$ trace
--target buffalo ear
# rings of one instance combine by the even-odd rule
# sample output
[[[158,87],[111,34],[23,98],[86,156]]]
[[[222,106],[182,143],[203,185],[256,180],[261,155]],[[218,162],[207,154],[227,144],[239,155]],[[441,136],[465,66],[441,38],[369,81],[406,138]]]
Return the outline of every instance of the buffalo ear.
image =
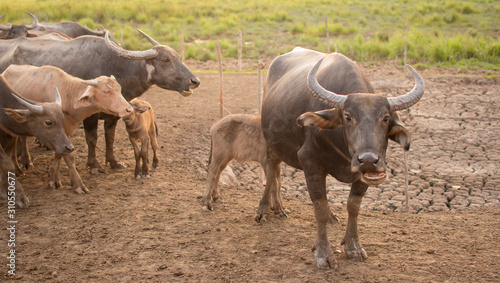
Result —
[[[298,126],[302,127],[306,126],[319,128],[319,130],[324,129],[333,129],[338,127],[343,124],[343,120],[341,115],[341,111],[337,109],[330,109],[328,110],[324,110],[313,112],[307,112],[298,117],[296,122]]]
[[[75,103],[73,107],[76,109],[82,107],[87,107],[92,105],[92,102],[94,97],[94,93],[91,91],[90,90],[91,87],[89,87],[81,96]]]
[[[391,122],[389,126],[389,130],[388,137],[392,140],[398,143],[403,147],[405,151],[408,151],[410,147],[410,138],[411,140],[410,134],[401,121],[398,113],[394,112],[390,115],[392,116]]]
[[[28,116],[29,118],[31,114],[32,116],[32,112],[28,110],[24,109],[19,109],[3,108],[3,110],[6,114],[10,116],[18,122],[20,123],[24,123],[28,121]]]
[[[142,105],[144,106],[138,106],[134,107],[134,111],[135,111],[139,114],[141,114],[145,112],[150,109],[152,109],[148,106]]]

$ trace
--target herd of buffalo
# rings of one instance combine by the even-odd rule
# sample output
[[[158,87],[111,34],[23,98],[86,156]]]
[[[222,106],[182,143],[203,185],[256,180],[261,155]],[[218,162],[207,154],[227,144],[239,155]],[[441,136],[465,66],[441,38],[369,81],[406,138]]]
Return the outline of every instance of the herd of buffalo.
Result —
[[[424,81],[415,69],[408,66],[415,79],[415,87],[406,94],[396,97],[387,97],[377,94],[356,63],[340,53],[324,53],[298,47],[290,52],[276,57],[269,67],[261,116],[237,114],[228,116],[215,124],[210,130],[212,140],[206,190],[203,199],[203,210],[214,210],[214,202],[218,199],[217,184],[222,171],[232,159],[260,162],[265,172],[266,186],[254,220],[264,222],[272,211],[278,216],[286,217],[280,193],[281,183],[280,166],[283,162],[304,172],[317,223],[317,235],[314,245],[314,255],[317,266],[322,269],[333,268],[337,265],[330,248],[326,225],[337,219],[328,206],[325,178],[330,175],[343,182],[352,184],[347,204],[348,218],[346,233],[342,241],[346,256],[360,260],[367,259],[367,254],[359,241],[357,223],[362,199],[370,185],[380,185],[388,179],[385,157],[389,139],[398,143],[407,151],[410,146],[410,135],[400,119],[397,111],[406,109],[417,103],[424,93]],[[148,177],[148,145],[150,141],[154,152],[152,168],[158,167],[156,129],[153,110],[147,102],[137,99],[153,85],[189,96],[201,81],[183,64],[174,50],[139,31],[153,46],[146,51],[132,51],[124,49],[115,42],[107,31],[93,31],[74,22],[40,23],[34,15],[27,13],[34,19],[30,25],[0,25],[0,109],[0,158],[1,182],[0,195],[22,208],[30,204],[19,182],[9,187],[7,179],[8,172],[17,172],[32,167],[25,136],[34,136],[43,144],[55,150],[55,159],[48,172],[48,187],[56,188],[61,186],[58,176],[59,164],[62,157],[68,166],[72,188],[79,193],[88,192],[74,165],[73,146],[68,136],[82,120],[89,152],[87,165],[93,173],[103,170],[96,157],[98,119],[103,119],[105,128],[106,162],[114,169],[122,166],[115,156],[113,146],[117,121],[122,118],[134,148],[136,161],[135,178]]]

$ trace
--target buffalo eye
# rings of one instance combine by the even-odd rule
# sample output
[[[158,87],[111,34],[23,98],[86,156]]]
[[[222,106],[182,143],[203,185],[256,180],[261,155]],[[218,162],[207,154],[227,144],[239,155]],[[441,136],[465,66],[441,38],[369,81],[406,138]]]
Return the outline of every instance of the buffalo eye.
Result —
[[[48,127],[52,127],[54,124],[54,122],[50,120],[46,120],[45,123],[46,126]]]
[[[384,123],[388,124],[390,121],[390,117],[391,116],[388,115],[384,116],[383,121]]]
[[[350,114],[346,113],[344,114],[345,120],[345,121],[350,123],[351,121],[352,123],[352,116],[351,118]]]
[[[104,92],[105,94],[109,94],[110,92],[110,90],[105,90]]]

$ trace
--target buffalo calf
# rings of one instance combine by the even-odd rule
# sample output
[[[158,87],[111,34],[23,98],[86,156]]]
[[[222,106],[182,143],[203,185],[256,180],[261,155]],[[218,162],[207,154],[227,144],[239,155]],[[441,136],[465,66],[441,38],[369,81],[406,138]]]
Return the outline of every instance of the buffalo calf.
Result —
[[[233,114],[225,117],[213,125],[210,130],[211,142],[211,148],[206,189],[203,199],[202,210],[213,210],[212,203],[220,198],[218,192],[217,187],[221,173],[225,169],[229,162],[234,159],[239,162],[245,162],[252,161],[259,162],[264,169],[267,161],[267,146],[261,128],[261,117],[247,114]],[[277,193],[279,197],[279,189]],[[280,196],[276,201],[280,200]],[[280,212],[285,215],[283,211]]]
[[[150,140],[153,151],[153,160],[152,169],[158,169],[157,144],[157,128],[154,119],[154,112],[149,103],[138,99],[134,99],[129,103],[134,107],[134,112],[130,115],[123,118],[130,140],[133,146],[136,161],[135,172],[135,178],[150,178],[148,166],[149,161],[148,156],[148,139]],[[139,149],[138,142],[139,140],[141,143],[141,149]],[[142,169],[141,171],[140,161],[142,157]]]

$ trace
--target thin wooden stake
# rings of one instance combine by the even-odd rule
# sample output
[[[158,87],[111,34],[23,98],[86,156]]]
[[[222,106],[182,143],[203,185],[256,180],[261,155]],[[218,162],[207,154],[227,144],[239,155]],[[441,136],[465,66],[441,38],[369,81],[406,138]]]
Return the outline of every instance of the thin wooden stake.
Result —
[[[185,57],[184,42],[184,33],[182,28],[181,27],[180,34],[181,32],[180,38],[181,36],[181,59],[183,63],[185,61]]]
[[[224,112],[223,93],[223,76],[222,63],[220,46],[218,42],[217,41],[216,46],[218,62],[219,75],[220,95],[219,99],[220,111],[220,118],[222,119],[224,116]]]
[[[326,33],[327,49],[328,53],[330,53],[330,44],[329,37],[328,24],[328,20],[326,15],[325,18],[325,23]]]
[[[405,200],[406,210],[408,212],[410,212],[409,205],[409,194],[408,175],[408,164],[407,154],[406,150],[403,149],[404,153],[404,162],[405,180],[405,186],[406,202]]]
[[[238,72],[241,72],[242,66],[242,29],[238,30]]]
[[[262,104],[263,98],[264,100],[263,93],[263,85],[262,74],[262,70],[265,66],[265,64],[260,61],[259,60],[258,67],[258,100],[259,114],[261,114]]]

